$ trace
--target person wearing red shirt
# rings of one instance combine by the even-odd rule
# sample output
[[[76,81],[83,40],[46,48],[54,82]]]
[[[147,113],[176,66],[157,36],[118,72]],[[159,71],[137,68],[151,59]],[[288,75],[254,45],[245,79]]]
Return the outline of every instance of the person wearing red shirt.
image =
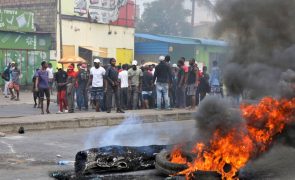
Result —
[[[75,106],[74,108],[75,100],[75,85],[77,77],[77,73],[74,70],[74,68],[71,64],[68,68],[67,75],[68,75],[67,86],[67,95],[68,111],[70,113],[74,113],[74,112]]]

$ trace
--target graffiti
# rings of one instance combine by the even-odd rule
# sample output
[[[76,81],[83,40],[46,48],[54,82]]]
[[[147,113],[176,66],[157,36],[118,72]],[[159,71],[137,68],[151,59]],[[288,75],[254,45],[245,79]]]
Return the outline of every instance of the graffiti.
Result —
[[[43,35],[29,34],[17,33],[0,31],[0,50],[1,48],[8,49],[28,49],[33,50],[31,49],[38,50],[47,50],[51,48],[51,42],[50,35]]]
[[[33,32],[35,31],[34,22],[34,14],[31,12],[18,10],[14,10],[0,9],[0,30],[5,31],[10,31],[29,32]]]

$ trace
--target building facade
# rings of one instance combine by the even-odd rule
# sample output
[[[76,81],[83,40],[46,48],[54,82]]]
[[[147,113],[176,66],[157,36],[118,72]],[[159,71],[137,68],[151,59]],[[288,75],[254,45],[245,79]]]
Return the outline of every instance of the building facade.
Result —
[[[63,0],[61,3],[61,23],[57,23],[58,29],[60,24],[62,28],[61,33],[63,47],[62,47],[64,57],[73,55],[82,57],[90,62],[94,57],[98,57],[104,60],[104,63],[107,64],[109,58],[116,58],[118,64],[130,63],[134,56],[134,35],[135,7],[135,3],[131,0],[116,0],[108,1],[86,0],[75,1],[73,0]],[[57,39],[60,39],[60,31],[57,31]],[[61,48],[57,48],[59,52]],[[57,55],[61,54],[57,51]]]
[[[31,79],[35,69],[38,68],[42,60],[51,61],[54,66],[57,61],[63,57],[75,55],[83,57],[88,61],[90,65],[95,57],[100,57],[106,64],[109,58],[116,58],[119,64],[130,63],[134,56],[134,24],[136,12],[135,11],[135,4],[133,0],[113,0],[109,1],[87,0],[48,0],[44,1],[36,0],[0,0],[0,66],[1,70],[6,66],[8,62],[14,61],[18,62],[23,73],[22,85],[26,85],[31,83]],[[1,79],[0,83],[4,83]]]
[[[55,1],[50,0],[45,2],[28,1],[22,0],[17,1],[0,0],[0,67],[1,72],[7,64],[12,61],[15,61],[22,73],[21,85],[26,85],[31,84],[33,75],[34,75],[36,69],[40,67],[40,63],[44,60],[50,60],[50,51],[55,48],[55,16],[51,14],[52,10],[54,12],[56,5]],[[1,79],[0,84],[4,83]]]
[[[194,57],[198,63],[200,68],[205,65],[209,67],[209,72],[211,68],[213,61],[217,61],[219,64],[223,64],[224,61],[229,49],[228,43],[219,40],[198,38],[193,38],[170,36],[165,35],[143,34],[137,33],[135,36],[135,58],[140,61],[150,62],[148,61],[157,62],[160,55],[170,55],[173,63],[177,63],[181,56],[188,60]]]

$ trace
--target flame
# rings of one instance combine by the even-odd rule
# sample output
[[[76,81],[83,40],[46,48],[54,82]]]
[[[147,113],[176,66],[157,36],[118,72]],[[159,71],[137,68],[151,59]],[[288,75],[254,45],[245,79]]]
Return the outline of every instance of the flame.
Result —
[[[171,162],[174,163],[182,164],[186,164],[187,161],[186,156],[185,158],[182,154],[181,147],[177,146],[173,148],[171,152]]]
[[[181,156],[181,148],[177,147],[171,154],[171,157],[175,157],[172,162],[186,164],[187,164],[189,168],[177,174],[186,175],[186,179],[190,179],[193,177],[193,173],[199,170],[202,171],[215,171],[222,175],[222,179],[237,179],[236,175],[239,170],[240,169],[245,166],[248,161],[258,156],[269,148],[273,139],[277,134],[281,133],[287,124],[291,122],[295,122],[295,98],[291,100],[276,100],[267,96],[256,105],[247,105],[245,104],[240,107],[245,122],[240,124],[237,128],[230,129],[227,133],[222,132],[218,129],[216,130],[211,139],[209,144],[206,144],[198,142],[191,151],[191,153],[196,155],[196,159],[191,162],[183,162],[183,157],[179,159],[179,153]]]

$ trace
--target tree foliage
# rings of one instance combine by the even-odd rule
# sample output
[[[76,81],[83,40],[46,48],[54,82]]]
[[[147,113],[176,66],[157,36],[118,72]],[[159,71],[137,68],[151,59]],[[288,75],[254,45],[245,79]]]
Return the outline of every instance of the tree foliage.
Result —
[[[183,0],[159,0],[149,3],[145,4],[145,10],[141,18],[138,22],[136,28],[136,32],[155,34],[173,35],[180,36],[191,36],[192,32],[192,27],[189,22],[189,18],[191,15],[191,11],[184,8],[183,5]]]

